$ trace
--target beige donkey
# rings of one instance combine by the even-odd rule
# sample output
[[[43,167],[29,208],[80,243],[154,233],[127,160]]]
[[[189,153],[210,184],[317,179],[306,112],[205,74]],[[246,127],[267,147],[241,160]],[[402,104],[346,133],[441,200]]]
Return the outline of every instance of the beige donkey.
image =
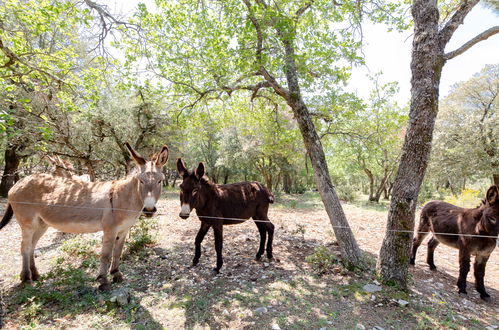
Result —
[[[161,170],[168,158],[168,149],[166,145],[148,161],[138,154],[127,142],[126,145],[137,166],[126,179],[104,182],[87,182],[50,174],[34,174],[23,179],[14,185],[9,192],[7,209],[0,225],[1,230],[15,215],[22,231],[21,253],[23,264],[20,276],[22,282],[29,282],[39,279],[39,274],[35,265],[33,253],[37,243],[49,226],[63,232],[74,233],[89,233],[103,231],[103,243],[100,260],[100,270],[97,279],[100,284],[99,289],[106,290],[111,287],[107,277],[110,264],[113,282],[119,282],[124,279],[119,270],[120,258],[127,233],[143,211],[149,218],[156,210],[155,204],[161,196],[163,175]]]
[[[58,155],[56,156],[45,155],[45,159],[46,157],[54,167],[51,172],[51,174],[68,178],[76,179],[89,182],[91,177],[87,174],[79,175],[74,174],[76,171],[72,163],[68,161],[61,159]]]

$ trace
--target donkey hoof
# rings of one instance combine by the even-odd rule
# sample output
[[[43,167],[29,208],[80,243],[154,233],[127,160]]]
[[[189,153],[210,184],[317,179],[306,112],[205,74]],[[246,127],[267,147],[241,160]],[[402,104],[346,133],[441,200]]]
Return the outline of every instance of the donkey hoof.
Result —
[[[111,287],[110,283],[102,283],[104,284],[100,284],[98,288],[101,291],[108,291],[112,288]]]
[[[434,265],[430,265],[429,268],[430,270],[435,271],[437,270],[437,267]]]
[[[486,293],[480,293],[480,296],[482,300],[486,301],[490,301],[491,299],[490,295],[489,294],[485,292]]]
[[[461,291],[461,289],[458,293],[460,297],[467,297],[467,292],[465,291]]]
[[[256,255],[255,260],[256,261],[261,261],[261,255]]]
[[[122,274],[120,273],[113,275],[113,283],[119,283],[123,282],[124,278]]]
[[[22,280],[21,283],[21,287],[31,286],[33,285],[33,281],[30,279],[25,279],[27,280]]]
[[[218,268],[213,268],[212,271],[213,275],[218,275],[220,273],[220,269]]]

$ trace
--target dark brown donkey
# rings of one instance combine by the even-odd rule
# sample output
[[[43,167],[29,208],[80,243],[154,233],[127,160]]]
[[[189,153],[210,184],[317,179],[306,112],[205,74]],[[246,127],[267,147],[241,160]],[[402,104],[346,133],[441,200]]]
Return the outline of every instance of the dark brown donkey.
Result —
[[[484,279],[486,263],[495,247],[499,230],[499,188],[491,185],[486,194],[486,199],[479,207],[472,209],[461,208],[441,201],[433,201],[426,204],[421,211],[420,221],[418,232],[413,241],[410,264],[415,265],[416,251],[429,231],[431,231],[433,235],[428,244],[427,262],[432,270],[436,269],[434,262],[434,251],[440,242],[452,247],[459,249],[459,276],[457,284],[460,293],[466,294],[466,278],[470,268],[470,256],[475,255],[474,272],[476,289],[483,300],[490,297],[484,286]]]
[[[266,237],[268,232],[268,239],[266,248],[268,260],[273,259],[272,248],[274,226],[269,220],[267,215],[269,206],[274,200],[273,195],[261,184],[257,182],[243,182],[231,184],[220,185],[210,182],[206,176],[204,164],[200,163],[194,172],[188,170],[182,160],[178,157],[177,162],[178,173],[184,178],[180,188],[181,211],[179,216],[184,219],[188,218],[192,209],[196,209],[196,213],[201,221],[201,226],[195,238],[195,254],[192,265],[197,265],[201,254],[201,244],[208,230],[213,226],[215,241],[215,248],[217,256],[217,263],[214,272],[219,272],[223,264],[222,252],[223,242],[223,225],[240,224],[251,217],[257,225],[260,235],[260,244],[255,260],[260,260],[265,250]]]

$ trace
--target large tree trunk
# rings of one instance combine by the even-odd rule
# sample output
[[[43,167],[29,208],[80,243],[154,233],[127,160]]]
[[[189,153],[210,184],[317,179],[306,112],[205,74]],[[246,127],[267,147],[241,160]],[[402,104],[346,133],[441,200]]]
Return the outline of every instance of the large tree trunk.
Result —
[[[18,147],[16,146],[8,145],[5,151],[5,166],[4,170],[0,184],[0,196],[5,197],[7,196],[8,192],[19,178],[18,170],[20,162],[20,158],[17,152]]]
[[[478,0],[462,1],[456,13],[439,32],[439,14],[436,0],[414,0],[412,7],[412,15],[414,19],[414,34],[411,67],[412,72],[411,85],[411,102],[408,127],[406,134],[399,167],[394,183],[388,218],[386,235],[383,241],[377,265],[377,269],[383,281],[396,283],[402,287],[407,287],[408,265],[417,199],[430,155],[433,129],[438,109],[438,96],[441,73],[444,63],[444,49],[455,30]]]
[[[494,185],[498,186],[499,188],[499,173],[494,173],[493,175],[493,179]]]

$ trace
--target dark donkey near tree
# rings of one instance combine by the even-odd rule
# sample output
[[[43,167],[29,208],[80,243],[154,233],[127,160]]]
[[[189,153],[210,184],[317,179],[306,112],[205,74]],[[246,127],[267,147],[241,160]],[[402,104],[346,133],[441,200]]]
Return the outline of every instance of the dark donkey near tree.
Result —
[[[197,265],[201,254],[201,244],[208,230],[213,226],[215,241],[215,248],[217,256],[217,263],[214,272],[219,272],[223,264],[222,252],[223,242],[223,226],[241,223],[252,217],[257,226],[260,234],[260,244],[255,260],[260,260],[265,250],[265,245],[268,233],[266,250],[268,259],[273,260],[272,247],[274,226],[269,220],[267,215],[269,206],[274,200],[273,195],[261,184],[257,182],[244,182],[221,185],[210,182],[206,176],[204,164],[200,163],[194,172],[187,169],[182,160],[177,158],[177,168],[184,181],[180,184],[181,218],[187,219],[192,209],[196,209],[196,213],[201,221],[201,226],[195,238],[195,254],[192,265]]]
[[[484,286],[485,267],[490,255],[496,246],[497,238],[499,231],[499,188],[491,185],[486,194],[486,198],[479,207],[472,209],[461,208],[441,201],[433,201],[426,204],[421,211],[420,221],[418,232],[413,241],[410,264],[414,265],[417,250],[428,232],[432,231],[433,235],[428,244],[427,262],[432,270],[436,269],[434,262],[434,251],[440,242],[452,247],[459,249],[459,277],[457,283],[459,293],[466,294],[466,280],[470,267],[470,256],[475,255],[474,272],[476,289],[483,300],[490,297]]]
[[[111,264],[111,274],[115,283],[124,279],[119,269],[120,259],[126,235],[143,211],[149,218],[156,210],[155,205],[161,195],[163,175],[162,168],[168,158],[168,149],[165,145],[149,162],[135,152],[127,142],[126,146],[137,165],[136,169],[125,179],[103,182],[87,182],[69,177],[42,173],[29,176],[16,183],[9,192],[6,212],[0,223],[0,229],[7,225],[14,214],[22,231],[21,251],[23,267],[20,276],[22,282],[36,281],[39,277],[33,253],[37,243],[49,226],[68,233],[87,233],[103,231],[103,240],[98,279],[101,290],[108,290],[110,286],[107,276]]]

